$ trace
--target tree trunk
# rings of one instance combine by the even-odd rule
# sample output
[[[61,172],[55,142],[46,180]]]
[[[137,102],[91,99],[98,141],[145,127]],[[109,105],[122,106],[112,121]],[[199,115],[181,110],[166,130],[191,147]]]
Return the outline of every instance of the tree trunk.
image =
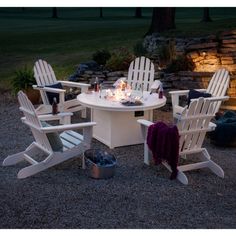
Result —
[[[209,8],[208,7],[204,7],[203,10],[203,17],[201,21],[204,22],[211,22],[212,21],[210,17],[209,10]]]
[[[53,7],[52,12],[52,18],[58,18],[57,9],[57,7]]]
[[[157,32],[162,32],[170,29],[174,29],[175,27],[175,8],[173,7],[156,7],[154,8],[153,9],[152,20],[151,25],[148,32],[147,31],[147,35],[150,34]]]
[[[135,18],[142,18],[142,8],[140,7],[136,7],[135,10]]]
[[[103,8],[102,7],[98,8],[100,9],[100,18],[103,18]]]

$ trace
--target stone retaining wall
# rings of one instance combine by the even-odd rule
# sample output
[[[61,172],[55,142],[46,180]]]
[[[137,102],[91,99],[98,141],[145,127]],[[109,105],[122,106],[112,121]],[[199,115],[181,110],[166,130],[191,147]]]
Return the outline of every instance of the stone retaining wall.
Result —
[[[210,35],[205,37],[191,38],[169,38],[159,37],[156,33],[150,36],[146,36],[143,43],[148,52],[154,55],[158,55],[158,48],[162,45],[174,44],[173,50],[172,55],[178,56],[179,55],[185,55],[192,59],[195,65],[194,71],[199,72],[214,72],[219,68],[223,67],[232,72],[236,72],[236,30],[232,30],[223,32],[218,35]]]
[[[218,35],[212,35],[205,37],[201,37],[188,39],[178,38],[168,38],[160,37],[157,35],[147,36],[144,41],[144,45],[153,56],[153,61],[155,65],[155,79],[160,79],[164,85],[165,93],[168,99],[167,105],[171,103],[168,91],[172,90],[202,88],[206,88],[214,72],[218,69],[223,67],[230,71],[230,78],[231,76],[230,85],[227,94],[230,98],[230,101],[224,104],[226,108],[232,109],[236,109],[236,35],[236,30],[232,30],[230,31],[223,32]],[[173,55],[177,56],[180,55],[186,55],[191,58],[195,65],[195,68],[193,72],[187,71],[181,71],[177,73],[167,74],[162,74],[157,70],[158,66],[155,59],[157,47],[174,41],[174,50]],[[127,77],[127,71],[122,71],[110,72],[105,70],[103,71],[85,71],[83,75],[80,76],[79,81],[90,83],[97,77],[109,85],[114,83],[119,77]]]

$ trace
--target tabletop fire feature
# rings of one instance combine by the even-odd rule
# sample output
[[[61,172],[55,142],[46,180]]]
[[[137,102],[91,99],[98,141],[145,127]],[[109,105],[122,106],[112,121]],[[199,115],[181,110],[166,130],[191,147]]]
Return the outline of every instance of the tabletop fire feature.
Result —
[[[130,85],[125,81],[124,82],[121,78],[115,85],[115,88],[113,89],[106,89],[105,91],[101,90],[100,93],[100,98],[104,98],[104,99],[112,101],[117,101],[122,103],[123,104],[127,105],[127,103],[132,103],[137,105],[142,104],[141,99],[143,96],[143,91],[141,91],[142,93],[141,95],[139,90],[132,90]]]

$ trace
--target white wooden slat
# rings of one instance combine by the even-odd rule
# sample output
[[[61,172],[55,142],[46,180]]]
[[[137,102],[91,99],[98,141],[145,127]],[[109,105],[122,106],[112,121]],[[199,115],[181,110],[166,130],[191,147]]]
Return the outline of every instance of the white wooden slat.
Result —
[[[44,66],[47,76],[48,82],[47,80],[47,85],[54,84],[58,81],[57,80],[53,70],[52,69],[51,65],[49,64],[45,61],[43,61]]]
[[[36,79],[38,86],[42,86],[49,85],[57,83],[56,77],[54,72],[50,64],[47,63],[47,62],[40,59],[35,63],[34,70],[34,75]],[[46,92],[44,91],[40,91],[41,96],[44,104],[49,104],[49,103]]]
[[[132,84],[133,88],[132,86],[133,89],[137,89],[138,78],[139,72],[139,60],[140,62],[139,58],[136,58],[134,62],[134,68],[132,77],[133,85]]]
[[[220,73],[219,69],[218,71],[217,71],[213,74],[212,78],[209,83],[206,91],[207,93],[211,93],[212,94],[214,90],[214,86],[215,78],[217,77],[218,73]]]
[[[51,84],[51,80],[50,78],[51,76],[49,71],[48,70],[47,62],[44,61],[40,59],[41,60],[38,60],[35,64],[35,65],[37,68],[38,73],[40,78],[41,84],[39,85],[43,86],[53,84],[53,81]]]
[[[132,61],[129,67],[128,74],[128,82],[132,88],[132,83],[133,73],[134,61]]]
[[[78,138],[76,139],[83,141],[81,140],[85,140],[84,139],[83,135],[80,134],[71,130],[67,131],[65,131],[75,138]]]
[[[184,131],[188,130],[190,125],[191,125],[192,121],[191,119],[185,119],[187,120],[181,120],[179,125],[178,123],[178,127],[180,131]],[[192,102],[191,102],[188,110],[187,111],[185,116],[193,116],[194,114],[195,108],[197,104],[197,100],[196,100]],[[185,146],[186,138],[189,136],[187,135],[183,135],[185,136],[181,136],[179,142],[180,145],[179,146],[180,151],[182,151],[186,145]]]
[[[223,70],[222,69],[221,74],[220,76],[219,74],[218,81],[216,81],[216,87],[214,92],[214,96],[220,96],[222,93],[224,89],[223,90],[225,81],[225,77],[226,73],[225,75],[225,70]]]
[[[48,67],[47,62],[46,62],[42,60],[41,59],[41,64],[40,62],[42,74],[44,78],[45,82],[44,85],[48,85],[53,84],[51,80],[51,75],[49,71],[48,72]]]
[[[47,63],[47,64],[44,65],[48,68],[45,70],[47,70],[50,76],[50,77],[49,80],[50,78],[50,83],[55,84],[57,81],[54,71],[55,70],[53,70],[51,65]]]
[[[41,86],[43,86],[47,84],[47,79],[46,72],[44,68],[43,61],[40,59],[37,64],[39,76],[41,78],[41,82],[42,82]]]
[[[228,86],[228,82],[229,74],[225,69],[219,69],[213,76],[209,84],[206,92],[212,94],[212,96],[224,96]]]
[[[207,100],[206,100],[201,109],[198,113],[202,115],[203,116],[198,118],[200,119],[198,119],[196,125],[195,123],[195,127],[192,127],[192,131],[194,129],[200,130],[199,131],[198,133],[193,135],[192,138],[192,142],[190,146],[189,147],[190,150],[196,148],[197,146],[197,142],[201,134],[201,132],[204,132],[200,129],[206,128],[209,126],[205,127],[206,122],[205,124],[206,117],[205,117],[209,109],[209,104],[211,103]]]
[[[186,149],[190,149],[192,145],[193,147],[195,144],[193,143],[196,138],[197,140],[198,134],[199,133],[190,133],[187,136],[186,140],[185,138],[185,144],[183,149],[185,150]],[[201,111],[203,101],[201,99],[197,101],[196,107],[194,112],[194,116],[199,116],[199,115]],[[192,121],[190,125],[189,126],[188,130],[194,130],[196,129],[198,125],[199,119],[192,119]]]
[[[211,89],[211,94],[214,96],[216,94],[219,81],[219,80],[221,77],[223,71],[222,70],[218,70],[215,75],[213,81]]]
[[[39,62],[37,61],[34,66],[34,76],[38,85],[41,86],[45,85],[43,84],[44,82],[41,75],[39,64]]]
[[[70,149],[76,146],[64,139],[61,139],[62,142],[64,147],[68,149]]]
[[[150,59],[146,58],[145,72],[145,76],[144,80],[146,83],[144,87],[146,91],[149,91],[152,84],[154,80],[154,67],[153,63],[151,63]]]
[[[28,155],[26,154],[24,154],[24,159],[30,163],[33,164],[33,165],[39,163],[36,161]]]
[[[42,60],[40,60],[42,59],[38,60],[35,64],[34,68],[35,76],[37,83],[38,86],[43,86],[47,85],[45,83],[44,75],[42,71],[41,70],[40,64]],[[42,91],[40,91],[41,96],[44,104],[49,104],[48,98],[47,97],[46,92]]]
[[[42,60],[40,60],[36,62],[36,66],[38,74],[38,76],[40,79],[41,84],[39,84],[37,85],[44,86],[45,84],[45,78],[44,73],[46,73],[42,71]]]
[[[216,97],[219,96],[224,96],[226,93],[227,89],[229,85],[230,77],[229,78],[229,73],[225,68],[218,70],[213,76],[207,89],[207,92],[211,94]],[[214,113],[218,112],[219,109],[222,102],[223,101],[217,101],[219,102],[214,102]]]
[[[227,77],[224,76],[226,76],[226,72],[227,71],[223,70],[222,69],[221,76],[218,77],[218,79],[215,90],[214,96],[221,96],[221,95],[224,90],[224,88]]]
[[[51,83],[51,76],[49,72],[48,73],[48,69],[47,62],[46,62],[42,60],[41,59],[41,64],[40,62],[42,74],[44,78],[45,82],[44,81],[44,85],[50,85]]]
[[[149,76],[148,76],[149,74],[147,68],[148,70],[149,64],[149,59],[144,57],[141,57],[141,60],[143,60],[143,64],[142,71],[143,77],[142,75],[143,86],[144,90],[148,90],[146,89],[149,81]]]
[[[60,138],[64,140],[65,140],[70,143],[74,146],[79,145],[81,142],[81,140],[76,138],[69,133],[67,132],[62,132],[64,133],[60,134]]]
[[[139,61],[139,70],[138,83],[143,83],[144,81],[144,77],[145,63],[145,57],[141,57]]]
[[[209,103],[208,105],[206,100],[206,110],[207,110],[206,112],[207,114],[212,116],[211,118],[210,116],[206,116],[204,121],[203,122],[202,121],[201,132],[197,141],[196,142],[196,146],[197,148],[201,148],[207,131],[206,132],[206,128],[207,130],[211,119],[214,116],[213,104],[209,101]]]
[[[140,58],[136,58],[135,60],[131,62],[128,73],[128,82],[131,86],[133,89],[137,89],[137,84],[143,84],[143,89],[147,91],[149,90],[154,80],[154,66],[150,59],[143,57],[138,57]]]

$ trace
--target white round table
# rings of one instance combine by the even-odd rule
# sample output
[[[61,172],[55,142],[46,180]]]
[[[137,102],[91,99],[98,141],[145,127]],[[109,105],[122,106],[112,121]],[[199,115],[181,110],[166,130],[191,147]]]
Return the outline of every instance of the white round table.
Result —
[[[143,92],[142,105],[131,106],[127,106],[123,105],[120,101],[113,101],[109,99],[104,99],[104,90],[102,93],[102,97],[100,97],[100,92],[83,93],[77,96],[77,98],[80,104],[86,107],[91,108],[91,120],[98,124],[93,128],[93,137],[111,148],[130,145],[139,144],[144,142],[142,135],[140,126],[137,122],[138,119],[146,119],[152,121],[153,117],[153,109],[155,109],[164,106],[166,103],[166,98],[159,99],[158,94],[154,93],[150,94],[151,93],[145,91]]]

